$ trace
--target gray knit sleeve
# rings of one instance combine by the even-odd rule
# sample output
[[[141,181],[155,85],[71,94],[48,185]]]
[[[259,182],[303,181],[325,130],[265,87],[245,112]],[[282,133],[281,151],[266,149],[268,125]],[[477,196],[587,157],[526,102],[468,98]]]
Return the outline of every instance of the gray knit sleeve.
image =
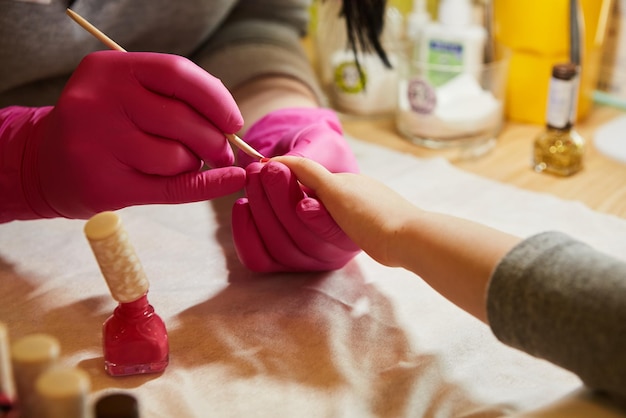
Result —
[[[626,263],[597,251],[587,245],[559,232],[546,232],[524,240],[503,258],[492,275],[487,294],[487,309],[490,326],[499,340],[534,356],[545,359],[577,374],[588,387],[601,390],[621,399],[626,399]]]
[[[296,79],[308,86],[322,104],[326,99],[320,88],[316,75],[303,47],[302,38],[308,29],[309,15],[309,0],[273,0],[261,2],[254,0],[241,0],[227,20],[202,48],[197,51],[193,58],[198,64],[217,77],[230,89],[255,77],[270,75],[279,75]]]

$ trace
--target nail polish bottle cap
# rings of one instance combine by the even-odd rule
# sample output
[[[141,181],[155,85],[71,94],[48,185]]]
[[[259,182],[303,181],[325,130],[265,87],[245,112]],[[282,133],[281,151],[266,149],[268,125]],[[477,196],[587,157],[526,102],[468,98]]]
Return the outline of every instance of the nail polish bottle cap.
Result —
[[[119,302],[130,302],[138,299],[148,292],[149,284],[145,273],[119,217],[115,212],[107,211],[98,214],[89,219],[84,228],[84,232],[89,242],[113,298]]]
[[[0,322],[0,397],[4,398],[4,400],[12,402],[16,399],[15,384],[13,378],[13,373],[11,363],[8,329],[6,325]]]
[[[96,402],[95,409],[95,418],[139,418],[139,410],[138,403],[135,397],[129,394],[121,393],[114,393],[102,397]]]
[[[60,354],[60,343],[56,338],[50,335],[41,333],[27,335],[14,342],[11,348],[12,365],[18,364],[26,366],[37,366],[41,364],[49,364],[56,361]]]
[[[37,378],[35,387],[37,395],[38,407],[40,411],[45,414],[45,418],[81,418],[88,415],[88,396],[91,386],[88,374],[84,371],[77,368],[61,367],[54,367],[44,372]]]
[[[27,335],[14,342],[11,347],[11,355],[12,365],[20,408],[23,412],[24,416],[37,416],[34,410],[37,406],[35,391],[35,383],[38,376],[47,370],[56,365],[60,354],[60,344],[57,339],[49,335],[40,333]]]

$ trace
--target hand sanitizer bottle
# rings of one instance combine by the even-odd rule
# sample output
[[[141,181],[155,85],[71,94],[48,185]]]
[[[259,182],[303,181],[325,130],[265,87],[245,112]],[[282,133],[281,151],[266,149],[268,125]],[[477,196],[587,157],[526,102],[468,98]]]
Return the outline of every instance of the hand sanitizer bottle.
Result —
[[[454,72],[446,71],[437,71],[437,65],[458,67],[460,72],[468,72],[478,76],[482,67],[487,33],[485,28],[481,25],[473,22],[473,12],[471,0],[441,0],[438,12],[438,21],[425,25],[420,47],[420,61],[432,67],[429,76],[431,82],[436,86],[443,84],[454,76]]]

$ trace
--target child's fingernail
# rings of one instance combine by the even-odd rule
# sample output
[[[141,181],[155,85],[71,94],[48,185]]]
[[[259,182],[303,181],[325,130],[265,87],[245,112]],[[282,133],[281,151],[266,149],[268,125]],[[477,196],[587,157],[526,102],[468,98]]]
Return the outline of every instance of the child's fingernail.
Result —
[[[269,159],[271,158],[266,157],[264,157],[259,160],[262,163],[266,163],[271,160]]]

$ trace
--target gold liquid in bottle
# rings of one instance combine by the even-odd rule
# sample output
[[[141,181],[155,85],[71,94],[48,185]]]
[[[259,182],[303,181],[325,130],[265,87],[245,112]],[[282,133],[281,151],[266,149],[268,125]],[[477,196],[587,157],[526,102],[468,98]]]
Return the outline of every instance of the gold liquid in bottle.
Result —
[[[546,130],[539,134],[534,141],[533,158],[533,165],[536,172],[545,172],[561,176],[569,176],[581,170],[583,166],[585,140],[573,129],[576,112],[576,105],[578,86],[578,67],[573,63],[554,64],[548,98]]]

